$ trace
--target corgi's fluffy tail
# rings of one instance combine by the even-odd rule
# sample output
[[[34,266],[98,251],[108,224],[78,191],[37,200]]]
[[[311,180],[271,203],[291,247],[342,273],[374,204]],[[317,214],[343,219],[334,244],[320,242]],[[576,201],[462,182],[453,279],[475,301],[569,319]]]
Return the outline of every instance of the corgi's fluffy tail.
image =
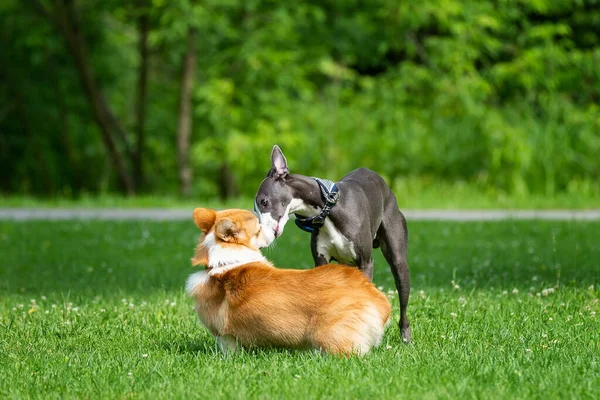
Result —
[[[321,324],[319,329],[313,335],[311,343],[314,348],[323,351],[332,353],[348,355],[352,354],[363,355],[369,352],[372,347],[380,346],[384,334],[385,328],[389,320],[391,308],[389,303],[383,294],[381,294],[382,299],[377,299],[384,301],[371,302],[364,304],[362,308],[346,312],[343,317],[331,324]]]

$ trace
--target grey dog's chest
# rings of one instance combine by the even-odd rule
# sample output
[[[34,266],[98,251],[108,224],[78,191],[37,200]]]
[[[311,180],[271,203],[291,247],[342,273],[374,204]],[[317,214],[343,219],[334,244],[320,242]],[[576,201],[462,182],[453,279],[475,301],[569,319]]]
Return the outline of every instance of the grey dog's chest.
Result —
[[[329,219],[326,219],[324,225],[318,232],[316,240],[316,249],[319,254],[329,261],[333,258],[341,263],[350,264],[354,264],[356,259],[356,252],[353,242],[346,238]]]

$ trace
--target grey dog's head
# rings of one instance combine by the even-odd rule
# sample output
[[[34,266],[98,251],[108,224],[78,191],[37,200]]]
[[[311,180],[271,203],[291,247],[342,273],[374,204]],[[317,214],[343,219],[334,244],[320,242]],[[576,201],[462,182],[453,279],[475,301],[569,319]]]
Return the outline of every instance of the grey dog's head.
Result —
[[[259,218],[261,225],[269,243],[270,243],[282,234],[285,225],[289,219],[288,215],[293,201],[293,195],[292,190],[288,183],[290,177],[286,159],[279,147],[276,144],[273,148],[271,156],[271,168],[266,177],[261,184],[256,194],[254,208]]]

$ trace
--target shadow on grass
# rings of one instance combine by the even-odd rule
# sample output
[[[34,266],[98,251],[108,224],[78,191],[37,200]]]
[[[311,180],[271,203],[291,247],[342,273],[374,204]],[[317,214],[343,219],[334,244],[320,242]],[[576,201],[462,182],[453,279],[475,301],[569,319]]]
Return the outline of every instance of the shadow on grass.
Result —
[[[298,350],[274,347],[264,348],[253,347],[247,348],[239,347],[233,352],[224,353],[214,338],[206,336],[202,339],[189,340],[189,338],[182,337],[181,340],[167,341],[161,340],[161,347],[167,352],[181,355],[198,354],[221,357],[229,357],[234,356],[238,357],[248,355],[253,357],[260,356],[273,356],[282,355],[289,356],[298,354]],[[317,351],[306,351],[312,357],[325,355]]]
[[[74,296],[116,296],[143,295],[160,290],[181,293],[188,275],[194,272],[189,260],[200,233],[192,222],[120,221],[2,222],[0,226],[0,253],[3,257],[3,266],[0,270],[0,292],[8,294],[45,295],[70,293]],[[539,283],[586,286],[598,282],[600,222],[509,221],[464,223],[448,222],[410,222],[409,258],[413,291],[422,287],[449,287],[452,280],[466,288],[511,287],[528,287],[533,280]],[[309,268],[313,265],[309,248],[309,236],[290,225],[275,247],[264,252],[280,268]],[[375,283],[389,289],[394,288],[392,275],[379,250],[375,250]]]
[[[199,340],[182,340],[180,341],[163,341],[160,346],[169,353],[182,354],[197,354],[218,355],[222,354],[217,344],[213,339]]]

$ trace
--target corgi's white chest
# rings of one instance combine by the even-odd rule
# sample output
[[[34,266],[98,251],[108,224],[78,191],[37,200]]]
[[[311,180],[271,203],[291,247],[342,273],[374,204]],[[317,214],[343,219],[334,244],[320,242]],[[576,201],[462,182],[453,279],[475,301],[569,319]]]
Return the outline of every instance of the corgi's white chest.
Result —
[[[210,278],[208,271],[204,270],[203,271],[199,271],[189,276],[186,283],[186,292],[192,297],[196,290],[200,290],[206,284],[207,284]]]
[[[191,275],[188,279],[186,285],[186,290],[188,294],[196,299],[196,305],[195,309],[198,315],[200,320],[205,327],[215,335],[221,335],[226,334],[228,315],[229,308],[226,299],[223,298],[220,303],[215,304],[214,300],[207,293],[214,291],[208,286],[211,285],[210,278],[212,277],[208,271],[200,271]]]

